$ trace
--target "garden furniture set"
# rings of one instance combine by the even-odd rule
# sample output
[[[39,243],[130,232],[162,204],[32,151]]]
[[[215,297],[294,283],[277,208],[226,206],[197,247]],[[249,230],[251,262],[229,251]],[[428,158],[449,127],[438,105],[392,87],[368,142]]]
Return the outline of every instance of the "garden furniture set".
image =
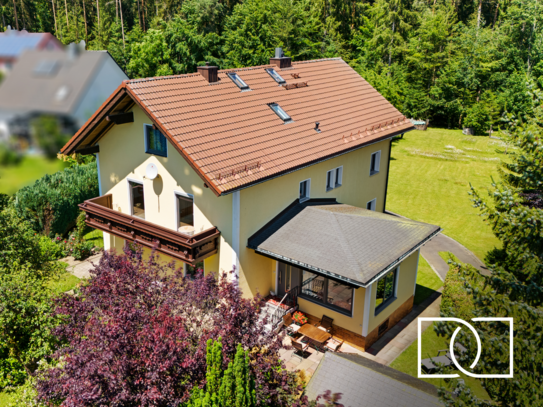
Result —
[[[333,325],[333,319],[324,315],[319,323],[313,325],[306,323],[301,325],[295,324],[290,312],[283,317],[283,324],[288,334],[291,338],[292,345],[295,349],[295,353],[303,357],[309,346],[311,346],[319,352],[324,352],[327,350],[337,352],[343,341],[333,337],[332,333]],[[302,335],[301,341],[297,341],[295,337]],[[295,319],[300,320],[300,316],[296,315]]]

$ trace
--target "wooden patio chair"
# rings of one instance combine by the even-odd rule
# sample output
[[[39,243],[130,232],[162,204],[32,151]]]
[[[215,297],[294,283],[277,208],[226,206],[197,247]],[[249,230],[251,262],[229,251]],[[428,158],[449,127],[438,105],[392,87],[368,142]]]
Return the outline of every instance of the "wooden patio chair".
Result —
[[[294,340],[291,340],[292,345],[295,350],[294,353],[295,354],[301,358],[302,361],[303,359],[303,358],[309,346],[309,344],[303,344],[298,342]]]
[[[287,333],[290,336],[295,335],[300,328],[301,327],[293,323],[292,315],[288,312],[287,314],[283,316],[283,325],[285,326]]]
[[[326,349],[333,352],[338,352],[339,349],[344,342],[343,340],[340,340],[333,337],[332,337],[326,342],[325,347]]]
[[[323,315],[321,321],[314,325],[320,329],[332,334],[333,328],[333,319],[325,315]]]

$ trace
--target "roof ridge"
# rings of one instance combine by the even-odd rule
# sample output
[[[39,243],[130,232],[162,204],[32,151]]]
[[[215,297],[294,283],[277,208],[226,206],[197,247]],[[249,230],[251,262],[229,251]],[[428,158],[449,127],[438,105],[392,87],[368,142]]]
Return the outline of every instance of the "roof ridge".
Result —
[[[349,265],[353,263],[356,264],[356,268],[350,271],[359,278],[360,278],[358,270],[362,270],[362,266],[353,254],[351,246],[348,241],[344,236],[343,229],[337,218],[337,212],[331,211],[325,211],[330,215],[333,220],[332,224],[340,233],[336,234],[339,243],[343,249],[344,253],[349,259]],[[313,207],[318,210],[323,210],[318,207]],[[346,204],[339,204],[340,206]]]
[[[201,75],[197,72],[193,73],[189,73],[173,75],[152,77],[141,78],[133,79],[129,80],[129,83],[135,83],[155,80],[176,78],[180,78],[191,77]],[[231,68],[227,68],[218,70],[219,73],[237,72],[255,70],[264,68],[277,67],[273,64],[263,64],[265,65],[260,65],[245,67]],[[302,64],[322,62],[339,60],[344,61],[340,56],[335,58],[324,58],[312,60],[304,61],[293,61],[292,64]]]
[[[302,61],[293,61],[292,64],[301,64],[312,63],[328,61],[334,61],[339,60],[344,61],[343,58],[339,57],[336,57],[332,58],[324,58],[312,60]]]

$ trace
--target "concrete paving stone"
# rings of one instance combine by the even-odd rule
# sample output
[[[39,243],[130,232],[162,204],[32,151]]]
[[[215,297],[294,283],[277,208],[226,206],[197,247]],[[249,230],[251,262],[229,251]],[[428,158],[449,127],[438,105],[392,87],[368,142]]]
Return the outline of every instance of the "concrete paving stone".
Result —
[[[292,364],[291,362],[287,362],[285,365],[286,370],[290,371],[294,371],[295,370],[297,365]]]
[[[297,366],[303,361],[298,357],[295,356],[291,358],[287,363],[289,363],[295,366]]]
[[[311,354],[307,359],[317,363],[321,361],[324,356],[324,353],[320,352],[318,354],[316,353]]]
[[[301,370],[306,370],[310,368],[316,369],[319,363],[314,361],[307,359],[305,360],[296,366],[296,369]]]

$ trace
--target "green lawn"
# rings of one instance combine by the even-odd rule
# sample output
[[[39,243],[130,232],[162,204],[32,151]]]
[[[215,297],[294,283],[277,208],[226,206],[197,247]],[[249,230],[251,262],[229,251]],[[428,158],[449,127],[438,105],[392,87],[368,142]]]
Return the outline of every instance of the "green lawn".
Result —
[[[0,407],[7,407],[9,404],[11,397],[8,393],[4,392],[0,392]]]
[[[95,229],[88,233],[84,236],[84,239],[93,243],[95,247],[98,247],[103,248],[104,246],[103,237],[103,233],[101,230]]]
[[[53,290],[54,292],[58,294],[74,289],[81,279],[67,272],[63,272],[58,278],[54,278],[49,281],[48,284]],[[61,262],[61,264],[67,266],[67,263]]]
[[[414,305],[417,305],[421,303],[433,293],[443,286],[443,282],[431,268],[425,259],[420,255],[419,260],[417,279],[417,283],[414,301]]]
[[[425,131],[413,131],[405,134],[404,139],[396,139],[393,143],[387,202],[387,209],[412,219],[442,226],[445,234],[460,242],[473,252],[482,260],[488,250],[499,244],[498,240],[493,234],[489,226],[483,222],[478,210],[473,207],[468,195],[469,183],[483,192],[485,196],[491,181],[490,176],[497,177],[497,167],[501,158],[505,157],[504,153],[495,150],[503,150],[502,141],[486,137],[464,136],[460,130],[429,129]]]
[[[24,186],[30,185],[46,174],[52,174],[65,168],[67,164],[57,159],[49,160],[43,157],[37,156],[26,156],[18,165],[10,166],[0,166],[0,193],[12,195]]]
[[[390,364],[391,367],[414,377],[418,376],[417,369],[418,357],[417,353],[418,345],[418,341],[415,341]],[[449,347],[447,340],[443,337],[439,337],[435,332],[432,325],[425,330],[422,334],[422,348],[423,350],[421,355],[422,359],[430,357],[437,356],[438,351]],[[465,380],[465,384],[471,389],[478,398],[485,399],[490,399],[486,391],[478,380],[467,376],[459,372],[461,378]],[[421,379],[438,387],[442,386],[449,388],[444,379]]]

